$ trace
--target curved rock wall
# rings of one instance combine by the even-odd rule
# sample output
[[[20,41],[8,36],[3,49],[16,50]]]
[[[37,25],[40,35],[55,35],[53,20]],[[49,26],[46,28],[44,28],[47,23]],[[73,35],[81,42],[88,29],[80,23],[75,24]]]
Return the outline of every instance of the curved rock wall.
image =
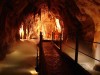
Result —
[[[97,23],[95,23],[93,24],[92,21],[90,13],[89,16],[85,15],[85,16],[87,19],[83,21],[83,20],[81,21],[76,18],[76,15],[82,14],[81,13],[76,4],[74,1],[75,0],[69,0],[71,1],[67,0],[37,0],[39,1],[35,0],[2,0],[0,3],[0,35],[1,33],[0,37],[1,41],[0,39],[0,56],[1,58],[6,55],[6,54],[8,51],[8,49],[13,42],[17,40],[19,40],[19,29],[21,21],[25,18],[26,15],[30,13],[34,13],[35,16],[38,12],[38,14],[41,15],[40,12],[41,5],[42,3],[46,3],[48,5],[49,11],[52,11],[54,13],[59,13],[60,15],[60,20],[61,18],[64,23],[64,39],[66,40],[67,37],[71,37],[75,39],[76,35],[76,32],[79,28],[81,39],[88,40],[90,39],[93,40],[94,30],[93,26]],[[88,38],[91,34],[92,38]],[[58,15],[54,15],[57,17],[59,17]],[[82,36],[81,33],[84,33]],[[83,8],[82,5],[81,7]],[[86,30],[84,29],[87,28]]]

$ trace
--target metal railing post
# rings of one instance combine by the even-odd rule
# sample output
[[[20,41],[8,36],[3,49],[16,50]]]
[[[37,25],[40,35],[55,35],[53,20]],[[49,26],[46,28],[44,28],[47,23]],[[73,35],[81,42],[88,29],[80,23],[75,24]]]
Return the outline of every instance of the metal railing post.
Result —
[[[46,66],[45,58],[44,54],[45,56],[43,49],[43,36],[41,31],[40,34],[40,39],[39,48],[40,48],[39,55],[39,71],[38,75],[47,75]]]
[[[39,72],[39,59],[38,55],[39,57],[38,53],[38,49],[37,48],[37,52],[36,63],[36,67],[35,68],[36,72]]]
[[[54,39],[54,33],[52,31],[52,42]]]
[[[39,59],[41,59],[42,55],[42,32],[40,32],[40,38],[39,49],[40,50],[39,53]]]
[[[42,40],[43,36],[42,38],[42,32],[40,32],[40,51],[42,48]]]
[[[78,51],[79,41],[78,34],[78,30],[76,33],[76,44],[75,55],[75,61],[77,64],[78,60]]]
[[[62,34],[60,32],[60,50],[62,50]]]
[[[40,70],[41,62],[40,62],[42,54],[42,32],[40,32],[40,38],[39,47],[39,52],[38,49],[37,50],[37,54],[36,61],[36,66],[35,70],[38,72],[40,72]],[[38,55],[38,51],[39,53]]]

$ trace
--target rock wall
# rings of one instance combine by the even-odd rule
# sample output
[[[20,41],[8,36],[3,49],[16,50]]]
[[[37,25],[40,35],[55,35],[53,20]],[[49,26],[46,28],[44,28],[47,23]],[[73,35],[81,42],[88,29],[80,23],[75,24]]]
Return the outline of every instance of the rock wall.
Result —
[[[80,11],[76,4],[74,0],[69,0],[71,1],[67,0],[4,0],[0,1],[0,2],[0,35],[1,33],[0,37],[1,41],[0,39],[0,56],[1,58],[5,56],[8,51],[9,53],[9,50],[8,49],[13,42],[19,40],[19,30],[20,24],[25,17],[27,15],[31,13],[34,13],[35,16],[38,12],[38,14],[41,15],[40,13],[41,5],[42,4],[44,3],[48,5],[49,11],[52,11],[54,13],[58,13],[60,16],[60,18],[64,23],[64,40],[68,39],[66,38],[68,37],[74,39],[75,39],[76,35],[76,32],[77,30],[81,32],[80,33],[81,39],[91,40],[91,41],[93,40],[94,32],[94,27],[93,27],[97,22],[97,20],[93,24],[92,20],[93,19],[94,22],[93,16],[92,19],[91,20],[91,14],[89,14],[82,17],[85,17],[86,19],[81,21],[80,18],[76,18],[76,16],[80,14],[82,16],[81,14],[84,12],[80,12]],[[79,5],[81,10],[82,9],[86,9],[83,7],[82,6],[82,3],[80,3],[81,5]],[[54,15],[57,17],[59,17],[58,15]],[[88,13],[88,10],[84,10],[87,11]],[[97,24],[96,27],[98,26]],[[79,0],[75,0],[77,1]],[[80,2],[80,0],[78,1]],[[90,36],[92,37],[89,37]]]

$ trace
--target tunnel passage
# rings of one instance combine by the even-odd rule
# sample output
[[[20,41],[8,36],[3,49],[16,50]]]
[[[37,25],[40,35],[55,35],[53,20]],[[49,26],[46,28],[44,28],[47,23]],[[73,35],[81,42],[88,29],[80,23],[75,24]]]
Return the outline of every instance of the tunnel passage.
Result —
[[[32,13],[31,13],[24,17],[26,18],[23,18],[23,22],[22,20],[20,27],[21,26],[19,30],[20,38],[21,39],[36,39],[34,38],[39,39],[40,33],[41,31],[43,35],[43,39],[46,40],[52,40],[52,34],[54,37],[53,37],[55,40],[59,40],[60,36],[60,32],[62,35],[62,40],[63,38],[64,25],[63,22],[61,19],[60,15],[58,13],[56,14],[48,10],[48,6],[46,4],[42,4],[40,10],[41,10],[40,14],[42,15],[37,14],[35,15]]]
[[[34,37],[31,33],[32,26],[33,27],[36,27],[35,29],[38,31],[36,31],[35,32],[34,28],[33,29],[35,34],[36,32],[38,33],[40,30],[36,29],[37,28],[38,25],[31,25],[31,26],[28,30],[28,26],[26,26],[31,23],[29,23],[24,21],[29,21],[28,17],[32,18],[32,16],[37,19],[39,19],[37,23],[35,24],[39,24],[42,19],[43,14],[41,14],[42,12],[43,11],[45,12],[46,11],[45,15],[47,15],[47,13],[49,13],[48,17],[54,17],[54,24],[53,21],[49,21],[51,19],[46,17],[43,19],[45,19],[54,26],[58,24],[60,24],[62,30],[64,35],[63,36],[64,41],[66,41],[67,37],[74,39],[75,39],[76,35],[76,31],[80,25],[80,32],[82,33],[84,32],[83,27],[84,26],[88,27],[84,24],[82,25],[76,17],[77,14],[81,14],[80,11],[77,6],[74,0],[52,0],[34,0],[9,0],[11,1],[6,0],[2,0],[0,3],[0,32],[1,36],[0,39],[3,39],[1,40],[0,41],[0,56],[1,58],[7,54],[8,52],[9,54],[9,48],[12,44],[13,43],[20,40],[22,37],[23,33],[22,33],[24,29],[25,34],[24,32],[24,36],[25,35],[23,38],[37,38],[39,34],[34,35]],[[93,34],[92,37],[87,36],[86,39],[89,40],[91,38],[93,38]],[[49,35],[45,37],[45,39],[49,39],[51,38]],[[41,9],[45,6],[45,8],[43,9],[47,9],[45,11],[43,10]],[[89,29],[91,33],[95,30]],[[59,27],[58,27],[57,31],[57,35],[59,33],[58,31]],[[34,19],[31,21],[30,22],[34,23]],[[81,37],[82,41],[84,38],[85,37]],[[85,33],[88,33],[88,31],[85,31]],[[83,36],[87,35],[85,34],[81,35]],[[58,21],[58,23],[56,24],[56,21]],[[50,34],[51,36],[51,32],[50,30]],[[49,33],[47,32],[44,33],[45,36],[45,33]],[[44,28],[41,30],[41,31],[44,29]],[[46,26],[46,21],[45,24]],[[29,24],[25,24],[27,23],[28,23]],[[21,34],[20,32],[21,29]],[[27,35],[28,32],[28,37]],[[48,5],[46,6],[44,5]],[[30,34],[32,35],[29,35]]]

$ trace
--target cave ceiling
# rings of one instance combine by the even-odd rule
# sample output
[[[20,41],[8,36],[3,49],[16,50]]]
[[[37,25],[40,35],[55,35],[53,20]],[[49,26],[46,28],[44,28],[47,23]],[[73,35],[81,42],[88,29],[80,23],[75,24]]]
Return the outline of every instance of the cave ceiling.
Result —
[[[59,11],[63,10],[64,11],[65,11],[65,7],[66,5],[70,7],[66,7],[71,11],[72,11],[72,13],[80,12],[78,10],[78,9],[79,8],[82,14],[87,14],[91,17],[93,17],[92,18],[95,24],[96,26],[97,24],[100,25],[98,23],[100,15],[99,16],[100,12],[100,0],[75,0],[76,4],[77,4],[78,8],[75,7],[74,2],[73,4],[73,0],[70,1],[66,0],[52,0],[54,1],[48,0],[0,0],[0,14],[2,12],[5,7],[7,7],[8,12],[11,12],[19,16],[22,12],[23,14],[23,10],[24,12],[26,7],[28,11],[29,9],[30,11],[29,7],[33,9],[34,12],[38,12],[40,7],[42,3],[47,3],[48,7],[54,12],[56,12],[56,10]],[[68,4],[66,4],[67,1]],[[32,5],[33,7],[34,8],[31,7]],[[95,22],[96,19],[97,22]],[[95,18],[93,18],[94,17],[95,15]]]
[[[21,19],[22,21],[23,16],[27,15],[28,14],[33,12],[35,14],[39,13],[38,14],[41,12],[39,11],[41,8],[41,4],[45,4],[43,3],[47,4],[48,7],[50,11],[52,11],[54,13],[59,13],[62,19],[65,20],[65,19],[68,20],[65,17],[67,12],[68,13],[69,13],[74,16],[81,22],[82,26],[82,30],[84,35],[82,35],[86,37],[83,37],[87,39],[91,34],[93,40],[94,32],[95,31],[100,31],[100,21],[99,23],[100,17],[100,0],[69,0],[71,1],[67,0],[52,0],[54,1],[50,0],[0,0],[0,13],[1,19],[5,17],[1,15],[3,15],[8,16],[8,20],[10,20],[12,17],[12,22],[10,22],[10,26],[11,24],[13,27],[14,22],[15,20],[15,23],[18,21],[19,23]],[[70,24],[69,29],[71,28],[74,29],[73,26],[74,28],[73,24],[72,27]],[[14,27],[17,27],[18,24],[17,23],[16,26],[14,25]],[[56,17],[58,16],[56,15],[55,15]],[[3,28],[2,25],[1,28]],[[2,22],[1,25],[3,24]],[[9,27],[8,28],[9,30]]]
[[[95,25],[95,29],[96,31],[100,31],[100,14],[99,16],[100,12],[100,0],[87,0],[81,1],[83,0],[77,0],[77,2],[76,2],[78,7],[80,8],[81,13],[85,14],[83,13],[87,14],[92,18]]]

